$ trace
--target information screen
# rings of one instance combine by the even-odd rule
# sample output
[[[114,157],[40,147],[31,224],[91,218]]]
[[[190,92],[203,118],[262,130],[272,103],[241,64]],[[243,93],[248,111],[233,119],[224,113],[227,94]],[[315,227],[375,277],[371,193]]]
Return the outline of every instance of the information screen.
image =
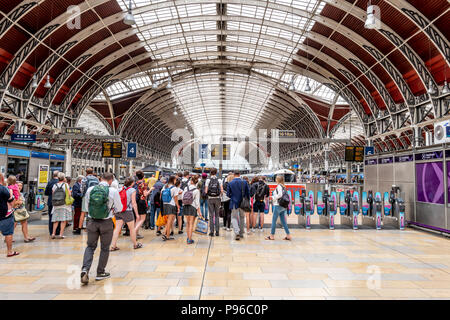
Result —
[[[120,142],[102,142],[102,157],[105,158],[121,158],[122,156],[122,143]]]
[[[357,162],[363,162],[364,160],[364,147],[356,146],[358,147],[354,147],[355,149],[354,155],[355,155],[354,161]]]
[[[353,162],[355,158],[355,148],[352,146],[346,146],[345,151],[345,161]]]

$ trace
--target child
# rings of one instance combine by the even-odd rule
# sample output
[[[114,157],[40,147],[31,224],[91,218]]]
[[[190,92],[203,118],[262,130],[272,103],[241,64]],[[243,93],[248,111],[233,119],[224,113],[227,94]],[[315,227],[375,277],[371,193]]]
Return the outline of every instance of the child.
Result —
[[[12,175],[10,175],[7,180],[8,186],[9,189],[13,191],[14,200],[13,204],[13,208],[15,208],[17,203],[20,201],[20,195],[19,186],[16,182],[16,177]]]

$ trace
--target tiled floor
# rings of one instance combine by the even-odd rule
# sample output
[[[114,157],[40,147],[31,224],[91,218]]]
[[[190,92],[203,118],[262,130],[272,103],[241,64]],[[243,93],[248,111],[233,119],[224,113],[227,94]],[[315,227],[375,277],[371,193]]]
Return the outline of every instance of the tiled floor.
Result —
[[[210,239],[205,236],[193,236],[197,243],[187,246],[185,235],[175,236],[176,240],[165,243],[150,230],[142,230],[144,248],[134,251],[128,238],[121,237],[118,244],[121,250],[111,253],[107,270],[111,272],[113,278],[96,283],[91,272],[91,283],[86,287],[79,287],[79,273],[87,235],[73,236],[70,229],[66,232],[67,238],[63,240],[50,240],[43,221],[29,227],[32,234],[39,237],[35,243],[25,244],[18,226],[14,249],[20,252],[18,257],[4,258],[5,246],[2,242],[0,261],[0,299],[227,299],[450,299],[450,239],[410,229],[404,231],[392,230],[362,230],[338,229],[333,231],[317,228],[311,230],[291,229],[293,241],[283,241],[284,231],[278,228],[275,241],[263,240],[269,231],[254,233],[240,241],[233,240],[231,232],[221,230],[221,236]],[[97,251],[92,271],[95,271],[98,255]],[[290,216],[289,223],[295,223],[295,216]]]

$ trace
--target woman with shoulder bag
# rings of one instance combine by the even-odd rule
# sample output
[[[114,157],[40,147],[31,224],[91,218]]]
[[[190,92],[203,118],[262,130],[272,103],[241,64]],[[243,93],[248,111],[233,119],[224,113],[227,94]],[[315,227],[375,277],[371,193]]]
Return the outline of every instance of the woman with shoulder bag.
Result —
[[[279,216],[286,233],[286,237],[282,240],[291,240],[292,238],[290,234],[289,229],[287,223],[287,214],[286,216],[287,209],[279,204],[279,200],[283,197],[284,192],[286,191],[286,187],[284,181],[284,177],[281,175],[277,175],[276,178],[277,186],[273,193],[272,200],[273,198],[273,213],[271,229],[271,235],[265,238],[267,240],[274,240],[277,219]]]
[[[187,244],[193,244],[194,240],[192,239],[192,235],[194,228],[194,222],[197,216],[202,217],[200,206],[200,190],[196,187],[198,182],[199,176],[195,174],[191,179],[188,185],[184,190],[182,194],[183,206],[184,207],[183,211],[183,215],[187,217]],[[193,194],[190,196],[184,196],[189,192]]]
[[[25,200],[23,194],[21,193],[14,212],[14,218],[15,220],[14,229],[20,221],[24,238],[24,242],[27,243],[34,241],[37,238],[29,236],[28,231],[28,220],[30,217],[28,212],[25,207]],[[21,192],[23,188],[23,182],[19,181],[17,183],[19,188],[19,192]]]

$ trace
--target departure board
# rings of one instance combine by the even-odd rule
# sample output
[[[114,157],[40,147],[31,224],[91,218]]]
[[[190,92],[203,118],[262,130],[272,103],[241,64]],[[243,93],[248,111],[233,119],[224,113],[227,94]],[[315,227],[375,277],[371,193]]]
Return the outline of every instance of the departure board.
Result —
[[[354,161],[355,157],[355,150],[353,146],[346,146],[345,149],[345,161],[352,162]]]
[[[102,142],[102,157],[105,158],[121,158],[122,156],[122,143],[120,142]]]
[[[355,148],[354,155],[354,161],[357,162],[363,162],[364,160],[364,147],[358,146],[357,146],[353,148]]]
[[[345,161],[352,162],[363,162],[364,160],[364,147],[356,146],[346,146],[345,149]]]
[[[222,145],[222,160],[230,160],[230,146],[229,144],[226,144]]]

